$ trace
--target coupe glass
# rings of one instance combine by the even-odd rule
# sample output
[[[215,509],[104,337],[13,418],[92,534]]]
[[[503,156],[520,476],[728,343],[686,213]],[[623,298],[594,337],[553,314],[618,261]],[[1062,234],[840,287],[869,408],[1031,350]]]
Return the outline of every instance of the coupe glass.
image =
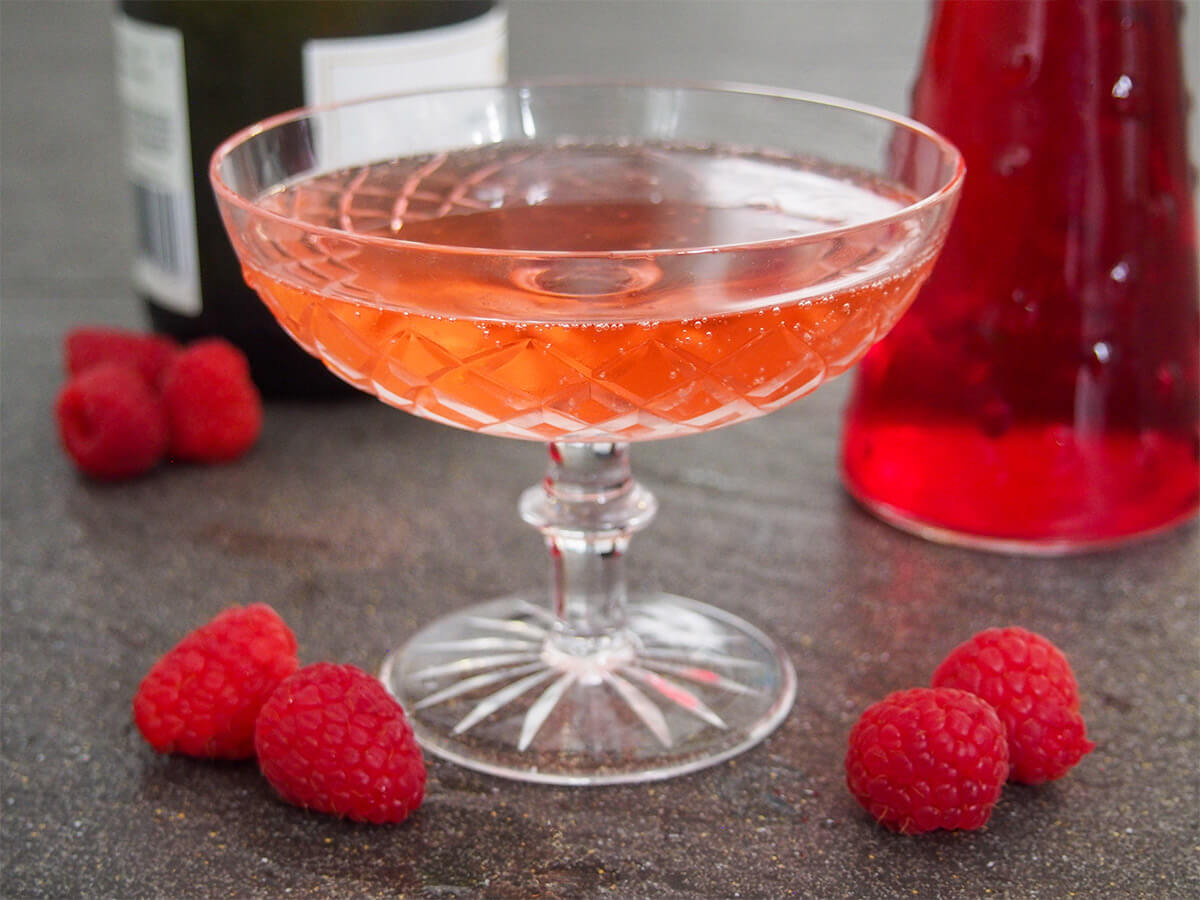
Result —
[[[717,763],[759,742],[784,719],[797,691],[795,673],[784,650],[754,626],[711,605],[669,594],[627,592],[623,569],[629,539],[655,516],[655,497],[630,475],[629,443],[705,432],[775,411],[849,368],[902,314],[923,282],[944,239],[964,170],[955,148],[921,125],[877,110],[816,96],[755,89],[545,83],[398,96],[280,115],[236,134],[216,150],[210,170],[222,216],[248,280],[292,337],[342,378],[389,404],[435,421],[483,433],[550,444],[547,477],[520,497],[520,516],[543,534],[550,556],[550,586],[448,612],[387,657],[381,675],[427,750],[474,769],[537,782],[592,784],[660,779]]]

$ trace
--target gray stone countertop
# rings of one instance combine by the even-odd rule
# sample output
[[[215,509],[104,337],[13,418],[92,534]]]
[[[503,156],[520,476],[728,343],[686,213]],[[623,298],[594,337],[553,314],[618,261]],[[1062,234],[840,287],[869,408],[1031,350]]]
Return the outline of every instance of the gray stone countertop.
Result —
[[[107,4],[0,1],[2,136],[2,455],[2,895],[7,898],[362,897],[1183,897],[1200,895],[1200,535],[1194,523],[1154,540],[1108,553],[1060,559],[1019,559],[938,546],[895,531],[860,511],[839,488],[836,461],[844,383],[836,383],[778,414],[715,434],[635,447],[635,469],[661,500],[659,519],[633,543],[630,574],[638,582],[714,602],[763,626],[791,652],[800,678],[800,698],[782,727],[762,745],[722,766],[659,784],[595,790],[513,784],[431,759],[427,803],[406,825],[373,829],[307,813],[278,803],[252,764],[210,764],[154,755],[130,723],[130,698],[149,664],[184,633],[230,603],[271,602],[298,632],[303,662],[332,659],[375,669],[388,651],[439,612],[543,577],[540,539],[515,519],[516,496],[542,474],[539,448],[445,429],[366,401],[323,406],[270,404],[260,445],[236,465],[168,468],[140,481],[106,488],[78,478],[57,446],[51,408],[61,382],[60,337],[74,323],[143,324],[125,283],[130,231],[120,163]],[[925,683],[942,654],[978,629],[1015,623],[1050,636],[1074,662],[1095,751],[1066,779],[1040,788],[1008,787],[985,831],[904,838],[877,828],[843,788],[842,758],[849,727],[865,707],[892,690]],[[810,88],[901,109],[924,26],[923,5],[911,2],[580,3],[515,1],[510,12],[513,75],[562,73],[732,79]]]

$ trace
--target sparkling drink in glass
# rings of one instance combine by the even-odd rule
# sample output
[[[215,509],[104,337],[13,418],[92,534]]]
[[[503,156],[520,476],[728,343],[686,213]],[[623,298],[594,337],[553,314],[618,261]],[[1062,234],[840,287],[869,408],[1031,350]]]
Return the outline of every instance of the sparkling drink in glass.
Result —
[[[387,657],[380,677],[405,707],[425,749],[475,769],[527,780],[572,784],[645,781],[709,766],[760,742],[783,720],[797,691],[794,669],[784,648],[748,622],[712,605],[662,592],[627,590],[623,564],[631,536],[653,519],[656,500],[630,473],[630,443],[710,431],[774,411],[846,370],[899,319],[929,271],[944,239],[964,172],[957,150],[928,129],[900,117],[823,98],[746,90],[578,84],[517,86],[396,97],[288,114],[250,128],[228,140],[213,157],[212,177],[222,214],[246,277],[291,336],[341,377],[393,406],[457,428],[549,444],[547,477],[520,497],[520,516],[542,534],[549,553],[549,588],[511,594],[453,611],[425,627]]]

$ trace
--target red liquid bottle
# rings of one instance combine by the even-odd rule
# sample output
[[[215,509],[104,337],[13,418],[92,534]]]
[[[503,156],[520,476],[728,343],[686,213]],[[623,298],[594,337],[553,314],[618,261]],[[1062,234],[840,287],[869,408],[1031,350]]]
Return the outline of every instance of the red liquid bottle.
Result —
[[[969,170],[955,222],[940,261],[910,311],[862,363],[847,415],[843,452],[844,480],[851,493],[883,518],[927,537],[1005,551],[1054,553],[1104,546],[1165,529],[1194,516],[1200,501],[1200,318],[1193,169],[1188,162],[1185,122],[1190,102],[1184,86],[1179,35],[1182,6],[1167,0],[1008,0],[999,3],[935,0],[929,40],[914,94],[914,116],[958,144]]]

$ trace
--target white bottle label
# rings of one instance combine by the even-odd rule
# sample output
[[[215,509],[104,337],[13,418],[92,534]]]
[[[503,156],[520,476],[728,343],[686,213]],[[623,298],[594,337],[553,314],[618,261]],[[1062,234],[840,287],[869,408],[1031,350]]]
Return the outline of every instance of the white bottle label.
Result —
[[[504,7],[498,7],[475,19],[422,31],[358,38],[311,40],[304,45],[303,60],[307,106],[326,105],[384,95],[434,89],[502,84],[507,74],[507,19]],[[426,152],[427,147],[410,144],[415,135],[402,142],[391,124],[380,119],[376,108],[349,109],[325,121],[315,136],[321,168],[336,169],[372,158]],[[442,108],[443,116],[454,115]]]
[[[114,22],[118,93],[124,119],[127,171],[135,199],[136,250],[133,267],[133,284],[164,307],[184,315],[197,315],[201,309],[192,168],[185,79],[183,37],[177,29],[140,22],[119,13]]]
[[[427,30],[389,35],[309,40],[302,48],[306,106],[325,105],[393,93],[443,88],[494,85],[503,83],[507,76],[507,14],[502,6],[474,19]]]

